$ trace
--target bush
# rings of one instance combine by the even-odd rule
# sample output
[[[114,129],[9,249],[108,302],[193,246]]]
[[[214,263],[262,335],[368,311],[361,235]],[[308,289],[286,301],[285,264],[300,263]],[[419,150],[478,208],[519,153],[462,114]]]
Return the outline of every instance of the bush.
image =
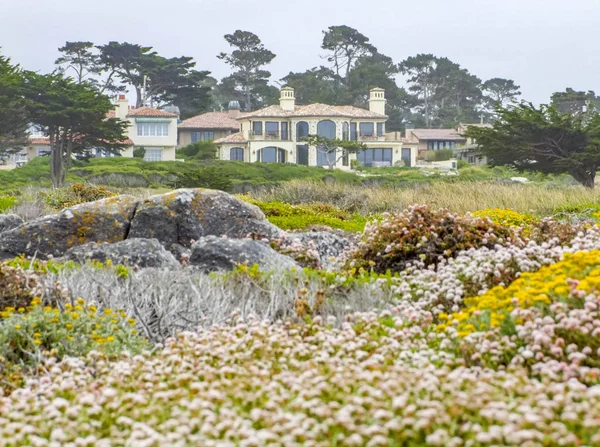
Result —
[[[395,273],[404,270],[409,262],[420,261],[427,265],[436,264],[444,258],[453,257],[462,250],[479,247],[491,248],[500,243],[506,243],[517,237],[517,232],[509,228],[494,223],[487,219],[453,214],[444,209],[434,210],[425,205],[415,205],[402,212],[384,215],[383,219],[367,224],[362,241],[348,263],[348,267],[370,268],[379,273],[385,273],[388,269]]]
[[[178,156],[188,159],[201,160],[215,160],[217,157],[217,146],[213,142],[209,141],[201,142],[192,143],[188,145],[177,150]]]
[[[533,215],[519,213],[510,209],[489,208],[472,213],[473,216],[478,217],[487,217],[493,222],[501,225],[517,227],[522,226],[530,226],[537,222],[537,220]]]
[[[5,263],[0,263],[0,310],[7,308],[23,308],[29,306],[35,296],[37,283],[35,276],[27,273],[23,269],[9,265]]]
[[[144,159],[146,152],[145,148],[141,147],[134,149],[133,153],[133,157],[136,158]]]
[[[79,183],[76,183],[64,189],[56,189],[46,193],[45,192],[46,203],[55,209],[59,210],[80,204],[90,202],[117,195],[117,193],[111,191],[103,186],[87,185]]]
[[[438,150],[430,150],[426,152],[425,156],[425,160],[430,162],[439,161],[445,161],[449,160],[455,156],[455,151],[451,149],[442,149]]]
[[[177,188],[202,188],[215,189],[225,191],[230,191],[232,186],[232,182],[223,170],[216,166],[207,166],[201,169],[187,172],[179,174],[177,180],[171,185]]]
[[[3,213],[16,206],[17,202],[17,198],[12,196],[3,196],[5,197],[0,197],[0,213]]]

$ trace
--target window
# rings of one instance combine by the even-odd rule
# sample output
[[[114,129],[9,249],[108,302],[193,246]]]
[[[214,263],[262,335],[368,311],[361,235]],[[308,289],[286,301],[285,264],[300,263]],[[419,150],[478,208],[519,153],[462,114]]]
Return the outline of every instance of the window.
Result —
[[[262,122],[258,121],[256,121],[252,123],[253,134],[256,135],[262,135]]]
[[[330,120],[323,120],[318,123],[317,128],[317,135],[327,138],[332,139],[336,138],[336,126],[334,122]]]
[[[329,164],[330,160],[334,166],[335,165],[336,155],[334,152],[328,153],[323,150],[318,149],[317,147],[317,166],[323,167],[327,166],[328,168]]]
[[[345,153],[342,158],[342,165],[347,167],[348,165],[349,167],[349,157],[348,153]]]
[[[230,149],[230,160],[237,161],[244,161],[244,149],[239,147],[235,147]]]
[[[145,148],[145,151],[144,160],[149,162],[156,161],[162,161],[162,151],[164,151],[160,148]]]
[[[353,141],[356,141],[357,139],[357,124],[355,123],[351,123],[350,139]]]
[[[202,141],[210,141],[214,140],[214,131],[208,131],[200,132],[196,131],[191,133],[191,139],[192,143],[194,143]]]
[[[214,139],[214,131],[207,131],[203,133],[203,141],[213,141]]]
[[[456,149],[456,141],[435,140],[432,140],[428,141],[428,149],[431,150],[454,149]]]
[[[285,152],[283,149],[274,147],[266,147],[257,151],[257,161],[260,161],[264,163],[285,163],[286,159]]]
[[[192,143],[195,143],[201,141],[201,132],[192,132],[191,135],[191,139]]]
[[[281,139],[287,141],[288,139],[288,123],[286,122],[282,122],[281,125]]]
[[[349,124],[346,122],[344,122],[343,125],[342,136],[342,140],[349,140]]]
[[[366,123],[362,122],[364,123],[360,123],[359,127],[360,131],[360,136],[367,137],[372,137],[374,134],[374,123]]]
[[[389,166],[393,165],[392,164],[392,148],[375,148],[362,150],[358,153],[358,159],[359,165],[364,166],[372,166],[374,162],[383,163]]]
[[[377,123],[377,135],[378,137],[382,137],[385,135],[384,132],[384,123]]]
[[[309,135],[309,126],[307,122],[302,121],[297,123],[296,128],[296,140],[301,142],[302,138],[303,138]]]
[[[153,136],[164,137],[168,136],[168,123],[141,123],[137,123],[137,136]]]
[[[277,138],[279,135],[279,123],[277,122],[271,122],[267,121],[266,123],[265,121],[265,135],[268,137],[273,138]]]
[[[309,161],[309,157],[308,146],[306,145],[297,145],[296,148],[297,160],[297,164],[301,165],[305,165],[308,166]]]
[[[50,155],[50,151],[51,152],[49,148],[48,149],[44,148],[37,148],[36,151],[37,156],[39,157],[46,156]]]

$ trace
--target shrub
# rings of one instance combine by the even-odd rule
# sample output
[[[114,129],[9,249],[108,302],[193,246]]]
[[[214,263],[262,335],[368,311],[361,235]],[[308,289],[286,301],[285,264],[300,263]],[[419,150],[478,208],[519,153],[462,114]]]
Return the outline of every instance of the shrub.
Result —
[[[133,150],[133,157],[136,158],[144,159],[146,152],[145,148],[141,147],[140,147]]]
[[[110,191],[105,186],[88,185],[77,183],[63,189],[58,189],[45,193],[46,202],[55,209],[59,210],[80,204],[90,202],[117,195],[117,193]]]
[[[384,273],[388,269],[394,272],[402,271],[411,261],[422,261],[425,265],[436,264],[442,259],[453,257],[462,250],[479,247],[492,247],[499,243],[507,243],[518,235],[511,229],[481,218],[453,214],[444,209],[433,210],[425,205],[415,205],[399,213],[385,214],[381,220],[367,224],[362,242],[352,256],[348,267],[373,268],[375,272]]]
[[[455,152],[451,149],[442,149],[438,150],[430,150],[426,152],[425,157],[426,161],[432,162],[437,161],[445,161],[449,160],[455,156]]]
[[[188,159],[203,160],[215,160],[217,153],[217,148],[215,144],[211,141],[200,142],[192,143],[188,145],[177,150],[178,155]]]
[[[5,197],[0,197],[0,213],[3,213],[17,205],[17,198],[13,196],[3,196]]]
[[[522,226],[529,226],[537,222],[536,218],[530,214],[525,214],[519,213],[510,209],[489,208],[472,213],[473,216],[478,217],[487,217],[493,222],[501,225],[517,227]]]
[[[232,182],[222,169],[217,166],[206,166],[206,167],[196,170],[186,172],[179,174],[177,179],[173,184],[174,187],[181,188],[203,188],[216,189],[224,191],[229,191],[232,186]]]
[[[23,308],[29,306],[35,296],[37,283],[35,276],[27,273],[23,269],[0,262],[0,310],[11,307],[14,308]]]

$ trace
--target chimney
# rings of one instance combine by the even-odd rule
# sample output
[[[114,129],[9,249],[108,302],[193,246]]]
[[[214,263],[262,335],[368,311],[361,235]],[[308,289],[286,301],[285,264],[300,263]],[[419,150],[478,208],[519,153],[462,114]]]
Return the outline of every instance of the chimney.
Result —
[[[228,105],[228,114],[230,118],[235,119],[240,115],[240,108],[241,110],[240,103],[237,101],[230,101]]]
[[[128,102],[128,101],[125,95],[124,94],[120,94],[115,106],[116,117],[124,121],[129,109]]]
[[[385,107],[386,103],[385,94],[385,90],[380,88],[374,88],[370,90],[369,107],[370,111],[378,114],[385,115]]]
[[[295,111],[295,98],[294,89],[290,87],[283,87],[281,90],[280,103],[280,107],[285,111]]]

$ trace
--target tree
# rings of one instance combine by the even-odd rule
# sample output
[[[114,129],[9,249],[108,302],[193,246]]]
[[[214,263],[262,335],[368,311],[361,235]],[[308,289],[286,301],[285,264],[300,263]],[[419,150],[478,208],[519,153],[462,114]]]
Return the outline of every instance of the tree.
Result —
[[[248,31],[237,30],[232,34],[228,34],[224,36],[225,39],[234,50],[230,53],[220,53],[217,57],[224,61],[236,70],[230,77],[236,87],[240,89],[243,94],[245,101],[246,110],[251,112],[253,104],[253,96],[257,94],[257,90],[264,89],[271,74],[262,68],[274,59],[276,55],[266,48],[258,36],[253,33]]]
[[[4,158],[21,150],[26,142],[29,126],[29,119],[22,94],[24,86],[24,79],[21,69],[17,66],[12,65],[10,59],[0,55],[0,158]]]
[[[59,74],[41,75],[28,71],[25,75],[27,86],[24,90],[27,111],[32,123],[44,129],[50,140],[50,172],[54,187],[62,186],[74,155],[83,154],[90,150],[101,148],[112,153],[118,153],[124,148],[125,132],[128,124],[115,118],[107,119],[107,114],[113,107],[108,97],[98,93],[95,89],[88,85],[75,83],[74,81]]]
[[[297,103],[301,104],[322,103],[332,105],[341,105],[345,103],[345,90],[340,87],[341,81],[333,70],[323,66],[316,67],[301,73],[295,73],[291,72],[280,81],[284,84],[295,89],[295,95]]]
[[[309,135],[302,139],[310,146],[315,146],[318,152],[325,153],[329,169],[333,169],[339,160],[347,156],[358,152],[363,149],[366,149],[366,145],[362,142],[327,138],[319,135]],[[341,148],[341,154],[338,156],[339,151]]]
[[[513,80],[500,78],[493,78],[483,82],[482,89],[485,95],[488,106],[490,110],[494,110],[498,107],[505,108],[510,104],[515,103],[521,94],[520,90],[520,86],[516,85]]]
[[[551,104],[555,106],[559,112],[574,115],[583,114],[587,112],[600,111],[600,97],[597,97],[593,91],[576,91],[571,88],[567,88],[564,92],[556,92],[551,95]]]
[[[437,58],[431,54],[420,54],[408,58],[399,64],[399,69],[401,73],[407,76],[410,84],[409,89],[421,103],[422,112],[424,117],[426,127],[431,127],[432,118],[431,115],[431,105],[432,99],[437,87],[436,79],[434,74],[437,67]]]
[[[333,64],[333,67],[338,79],[342,79],[347,82],[350,71],[359,58],[377,52],[377,50],[373,45],[369,43],[369,39],[354,28],[344,25],[340,26],[330,26],[327,31],[323,31],[323,39],[321,48],[330,52],[326,59]]]
[[[600,163],[600,114],[594,114],[589,120],[581,115],[573,115],[561,113],[556,106],[541,105],[539,109],[528,103],[524,103],[509,109],[497,109],[498,119],[494,123],[492,128],[484,128],[470,127],[465,135],[476,140],[480,154],[485,155],[492,166],[511,166],[521,170],[527,170],[545,173],[567,173],[587,188],[593,188],[596,172]]]

